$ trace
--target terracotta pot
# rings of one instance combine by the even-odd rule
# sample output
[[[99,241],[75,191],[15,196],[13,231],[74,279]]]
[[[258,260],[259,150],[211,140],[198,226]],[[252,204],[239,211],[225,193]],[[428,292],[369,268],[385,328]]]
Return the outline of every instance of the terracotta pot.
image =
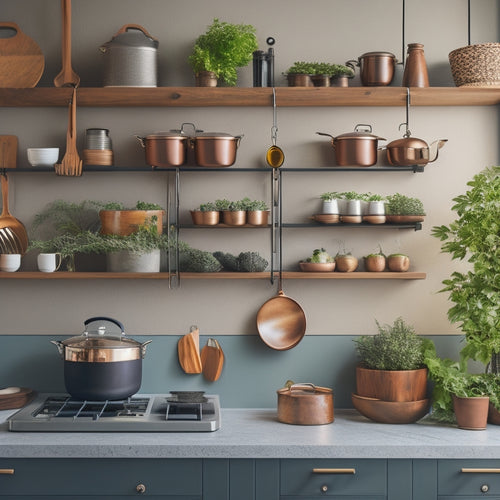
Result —
[[[360,396],[379,399],[386,401],[419,401],[425,399],[427,391],[427,368],[423,368],[414,370],[378,370],[365,368],[361,366],[356,366],[356,393]]]
[[[310,87],[314,86],[311,76],[312,75],[302,74],[289,74],[287,75],[288,85],[291,87]]]
[[[246,211],[242,210],[238,210],[234,211],[223,211],[222,213],[223,223],[229,225],[233,226],[237,226],[246,224]]]
[[[389,255],[387,258],[387,265],[390,271],[399,272],[404,272],[408,271],[410,264],[410,259],[405,255]]]
[[[218,83],[218,79],[214,72],[208,71],[201,71],[195,74],[195,85],[199,87],[216,87]]]
[[[163,210],[102,210],[99,212],[99,216],[101,223],[101,234],[112,234],[116,235],[127,236],[137,231],[138,227],[145,224],[146,220],[154,216],[158,217],[157,218],[156,224],[159,235],[163,232],[163,217],[165,213]]]
[[[482,430],[486,429],[488,416],[489,402],[489,397],[474,397],[464,398],[453,395],[453,405],[458,427],[467,430]]]
[[[257,211],[247,211],[247,223],[251,225],[260,226],[264,226],[268,225],[268,222],[270,211],[259,210]]]
[[[277,391],[278,399],[278,420],[283,423],[299,425],[320,425],[332,423],[334,419],[333,391],[328,388],[315,386],[312,384],[295,384],[290,387],[283,388]]]
[[[343,255],[335,258],[336,270],[340,272],[353,272],[357,269],[358,265],[358,259],[351,255]]]
[[[491,402],[489,403],[488,418],[488,423],[490,423],[496,425],[500,425],[500,411],[495,408]]]
[[[386,260],[385,256],[381,255],[371,255],[364,258],[366,271],[373,272],[381,272],[385,270],[386,264]]]

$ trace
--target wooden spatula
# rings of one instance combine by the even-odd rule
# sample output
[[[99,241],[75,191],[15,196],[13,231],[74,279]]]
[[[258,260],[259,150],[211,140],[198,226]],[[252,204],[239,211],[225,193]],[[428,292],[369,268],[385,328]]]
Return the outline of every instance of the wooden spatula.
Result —
[[[202,371],[205,378],[209,381],[214,381],[218,380],[221,374],[224,362],[224,354],[217,340],[212,338],[209,338],[206,345],[203,348],[201,352],[201,361],[203,369]]]
[[[193,326],[190,332],[182,337],[178,342],[178,356],[180,364],[185,373],[192,374],[198,374],[202,372],[202,366],[199,349],[199,329]]]

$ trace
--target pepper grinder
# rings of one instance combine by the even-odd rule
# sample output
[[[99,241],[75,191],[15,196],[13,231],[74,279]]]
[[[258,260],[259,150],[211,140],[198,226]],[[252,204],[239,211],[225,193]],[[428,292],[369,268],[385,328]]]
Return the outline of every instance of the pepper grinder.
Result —
[[[403,75],[402,86],[407,87],[429,87],[428,73],[423,48],[423,44],[417,43],[412,43],[408,45],[406,62]]]

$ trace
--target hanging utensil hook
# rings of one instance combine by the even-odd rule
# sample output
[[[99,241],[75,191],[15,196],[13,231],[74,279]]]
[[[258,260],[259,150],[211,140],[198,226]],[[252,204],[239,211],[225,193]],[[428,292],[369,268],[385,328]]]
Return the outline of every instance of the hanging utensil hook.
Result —
[[[277,124],[277,115],[276,96],[276,92],[274,86],[272,90],[273,92],[273,125],[271,129],[271,136],[272,144],[276,147],[278,129]]]
[[[409,126],[409,118],[410,98],[410,89],[408,86],[406,89],[406,121],[405,123],[400,125],[401,129],[401,125],[405,125],[406,129],[404,136],[405,137],[409,137],[411,136],[411,132]]]

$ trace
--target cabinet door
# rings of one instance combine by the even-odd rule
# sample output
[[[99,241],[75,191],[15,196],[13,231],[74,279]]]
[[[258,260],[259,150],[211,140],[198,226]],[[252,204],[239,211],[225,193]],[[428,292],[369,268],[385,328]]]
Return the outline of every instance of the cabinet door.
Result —
[[[294,460],[281,460],[281,478],[280,487],[281,499],[299,497],[308,499],[329,497],[338,498],[351,497],[366,499],[387,499],[387,460],[356,459],[352,460],[345,459],[321,460],[310,459],[304,460],[300,459]]]
[[[495,499],[500,500],[500,460],[440,460],[438,463],[438,498],[444,500],[452,499],[469,500],[482,498]]]
[[[14,474],[0,474],[0,498],[3,494],[8,497],[45,495],[49,497],[59,495],[68,498],[79,496],[94,496],[105,499],[106,495],[136,496],[142,492],[149,496],[157,495],[170,500],[196,500],[202,498],[202,461],[197,459],[187,460],[162,459],[3,459],[0,462],[0,469],[14,469]]]

